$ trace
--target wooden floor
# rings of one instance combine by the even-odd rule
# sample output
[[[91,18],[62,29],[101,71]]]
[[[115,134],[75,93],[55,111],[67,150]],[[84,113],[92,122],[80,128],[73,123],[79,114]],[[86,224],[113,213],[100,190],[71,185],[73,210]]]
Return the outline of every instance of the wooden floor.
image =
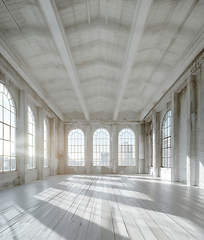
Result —
[[[0,192],[0,239],[39,239],[54,239],[76,239],[81,240],[85,239],[90,240],[102,239],[106,240],[121,239],[146,239],[150,240],[159,239],[163,240],[168,239],[179,239],[183,240],[188,239],[204,239],[204,189],[200,189],[195,187],[190,187],[180,184],[174,184],[145,176],[130,175],[62,175],[61,176],[51,177],[43,181],[39,181],[5,190]]]

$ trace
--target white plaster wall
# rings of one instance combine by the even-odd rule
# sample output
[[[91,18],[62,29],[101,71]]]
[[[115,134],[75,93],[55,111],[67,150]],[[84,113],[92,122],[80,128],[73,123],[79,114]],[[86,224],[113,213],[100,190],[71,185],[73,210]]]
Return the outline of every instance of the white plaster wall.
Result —
[[[27,169],[25,176],[25,182],[28,183],[34,181],[36,181],[38,178],[38,169],[37,168],[35,169]]]
[[[180,110],[179,129],[179,181],[181,182],[186,183],[186,166],[187,148],[187,95],[186,88],[184,88],[179,95],[180,105]]]
[[[18,173],[17,171],[14,171],[10,172],[4,172],[0,173],[0,190],[2,190],[6,188],[15,186],[19,184]]]
[[[160,168],[160,176],[162,179],[169,180],[170,182],[171,178],[171,168]]]

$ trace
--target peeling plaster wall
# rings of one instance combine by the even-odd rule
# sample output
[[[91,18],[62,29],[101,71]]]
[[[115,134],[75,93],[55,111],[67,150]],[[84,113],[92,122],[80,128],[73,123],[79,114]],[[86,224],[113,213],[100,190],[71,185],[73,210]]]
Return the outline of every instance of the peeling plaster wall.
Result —
[[[17,186],[19,184],[18,173],[17,171],[14,171],[10,172],[6,172],[0,173],[0,190],[2,190],[9,187]]]
[[[172,133],[172,142],[174,143],[175,149],[171,149],[171,159],[173,168],[160,168],[160,177],[163,179],[168,179],[174,181],[178,181],[190,185],[195,185],[204,188],[204,114],[204,55],[203,50],[195,59],[193,62],[183,73],[177,80],[174,85],[170,88],[145,118],[146,122],[150,122],[153,116],[153,112],[159,113],[161,117],[160,119],[161,125],[165,113],[173,106],[174,111],[174,115],[172,115],[172,122],[174,128],[171,129]],[[153,173],[151,167],[149,173]],[[176,133],[172,131],[176,128]],[[171,102],[173,98],[173,104]],[[156,160],[160,162],[160,159]],[[146,160],[149,161],[148,157]]]
[[[19,128],[18,130],[20,120],[20,116],[19,112],[20,102],[19,98],[20,94],[20,90],[26,91],[27,95],[27,100],[26,104],[30,105],[35,114],[36,122],[36,128],[38,128],[39,124],[38,111],[39,107],[43,107],[45,112],[46,119],[47,119],[49,135],[50,133],[50,117],[55,117],[55,116],[43,101],[39,97],[28,85],[18,74],[5,60],[0,54],[0,81],[6,86],[13,96],[16,105],[17,111],[17,120],[16,118],[17,130],[16,134],[17,138],[17,147],[19,142],[18,136],[19,134]],[[18,150],[17,152],[17,170],[15,171],[4,172],[0,172],[0,190],[10,187],[12,187],[20,184],[20,179],[21,175],[20,170],[20,162],[23,160],[18,157]],[[26,164],[25,172],[23,173],[25,177],[25,183],[31,182],[39,179],[39,169],[38,160],[39,162],[38,147],[36,143],[36,155],[37,169],[27,169],[27,163]],[[50,143],[48,140],[48,155],[49,167],[44,169],[44,177],[50,176]],[[56,157],[55,168],[55,173],[57,174],[58,159]],[[56,144],[56,148],[58,152],[58,147]],[[56,127],[56,133],[58,130]],[[25,161],[27,162],[27,157]],[[55,135],[58,136],[58,133]],[[26,112],[25,114],[27,114],[27,110]],[[36,141],[37,143],[37,138]]]

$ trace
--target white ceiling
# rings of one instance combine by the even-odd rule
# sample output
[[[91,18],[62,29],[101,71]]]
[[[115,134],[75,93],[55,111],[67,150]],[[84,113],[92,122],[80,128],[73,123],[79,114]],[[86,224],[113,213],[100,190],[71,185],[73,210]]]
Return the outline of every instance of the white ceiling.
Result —
[[[61,119],[83,118],[87,120],[106,118],[116,120],[122,116],[136,120],[142,119],[176,80],[204,46],[204,0],[61,0],[27,0],[0,0],[0,52],[42,98],[42,95],[50,107]]]

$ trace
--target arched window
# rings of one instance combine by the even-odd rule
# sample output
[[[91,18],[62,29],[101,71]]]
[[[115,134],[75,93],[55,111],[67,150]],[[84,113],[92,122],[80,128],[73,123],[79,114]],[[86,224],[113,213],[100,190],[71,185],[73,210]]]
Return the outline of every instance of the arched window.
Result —
[[[93,166],[109,166],[110,164],[110,136],[109,132],[105,129],[98,129],[94,132],[93,137]]]
[[[17,170],[16,169],[16,109],[14,100],[10,92],[4,84],[0,83],[0,172]]]
[[[48,167],[48,130],[46,121],[44,119],[44,167]]]
[[[153,166],[153,124],[152,120],[149,124],[149,142],[150,154],[151,164],[150,164],[152,168]]]
[[[84,134],[82,130],[79,129],[75,129],[71,131],[68,136],[68,166],[84,166]]]
[[[171,167],[171,110],[169,110],[165,115],[162,122],[162,167],[166,167],[167,168]]]
[[[125,129],[121,130],[118,136],[118,166],[135,166],[135,135],[133,131],[129,129]]]
[[[35,139],[36,141],[35,135],[36,137],[35,128],[35,123],[36,125],[35,117],[33,111],[29,105],[28,108],[28,167],[29,169],[36,168],[35,148]]]

